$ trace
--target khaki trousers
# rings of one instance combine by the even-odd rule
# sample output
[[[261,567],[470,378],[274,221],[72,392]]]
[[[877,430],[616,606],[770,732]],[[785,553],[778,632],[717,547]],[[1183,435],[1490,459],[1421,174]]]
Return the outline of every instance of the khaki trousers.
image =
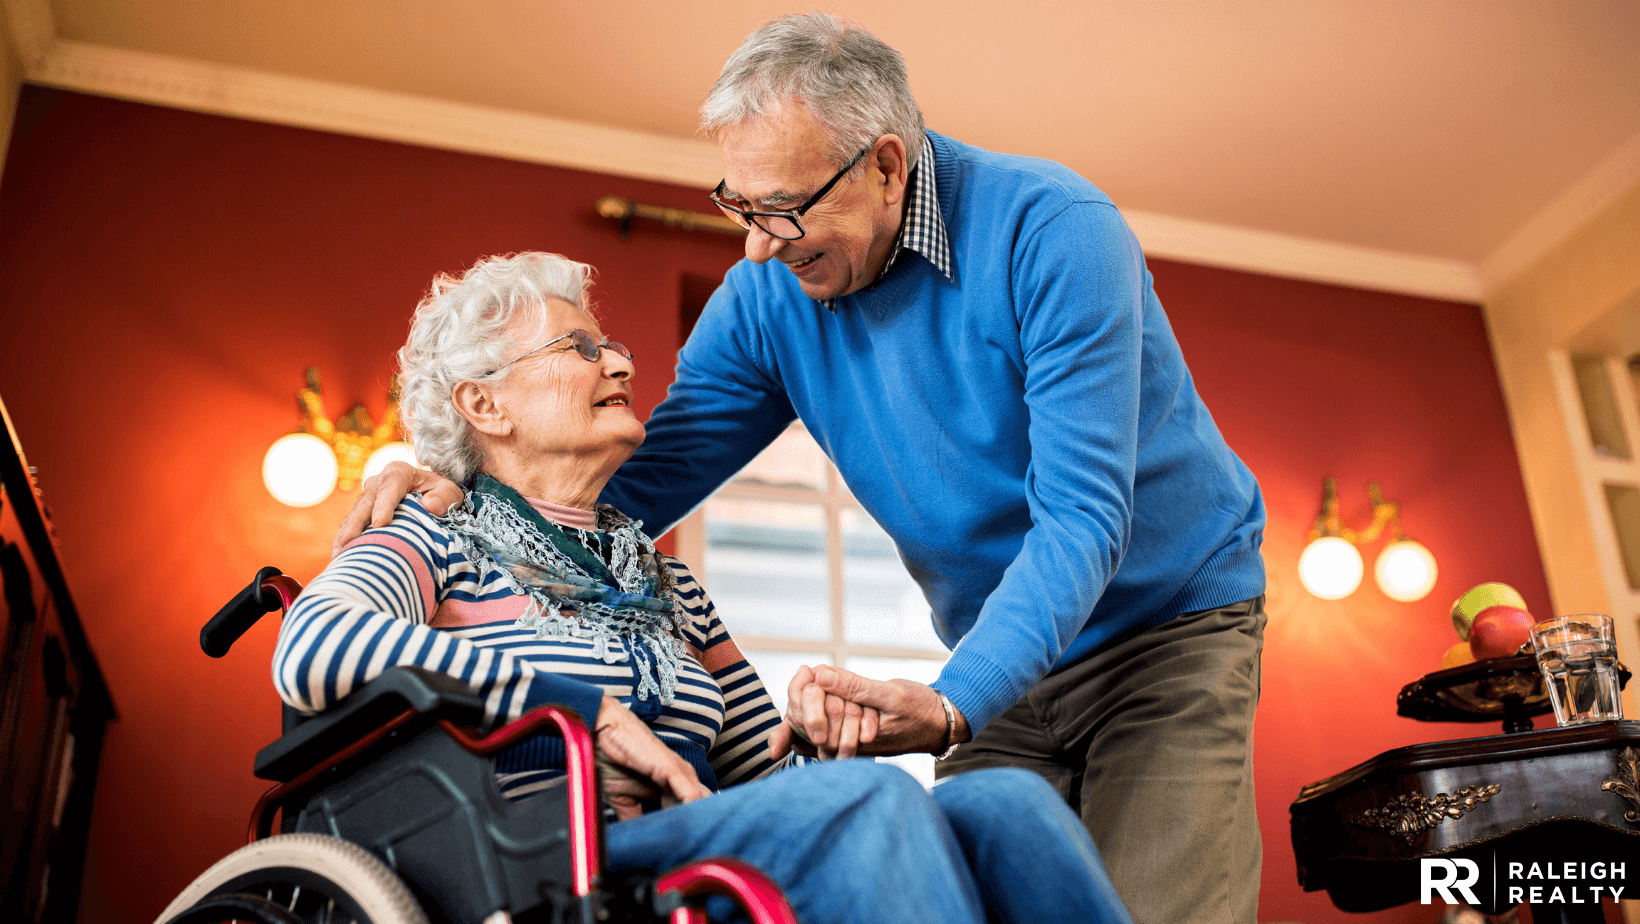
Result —
[[[935,770],[940,779],[983,767],[1022,767],[1041,774],[1082,818],[1100,852],[1114,886],[1138,924],[1256,924],[1262,848],[1254,799],[1252,728],[1260,687],[1260,658],[1265,617],[1262,598],[1184,615],[1107,646],[1046,678]]]

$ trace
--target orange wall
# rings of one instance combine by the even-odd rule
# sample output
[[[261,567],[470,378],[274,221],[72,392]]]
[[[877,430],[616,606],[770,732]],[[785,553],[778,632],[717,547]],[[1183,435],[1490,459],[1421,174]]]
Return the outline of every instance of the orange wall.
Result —
[[[224,662],[205,659],[195,641],[200,623],[265,562],[306,579],[320,568],[347,497],[301,512],[278,506],[259,485],[260,454],[296,421],[293,395],[306,365],[320,366],[333,415],[360,401],[380,413],[391,352],[403,339],[409,311],[433,272],[459,270],[486,253],[554,249],[598,266],[607,329],[639,352],[638,399],[646,412],[662,396],[674,355],[682,275],[718,276],[739,253],[735,240],[641,225],[627,244],[591,208],[603,193],[698,209],[705,199],[697,190],[167,110],[57,91],[25,89],[0,196],[0,388],[54,511],[67,573],[122,717],[110,728],[87,868],[84,920],[147,922],[186,881],[238,844],[259,784],[248,772],[253,752],[277,733],[276,702],[266,675],[275,626],[258,626]],[[1285,809],[1299,788],[1393,746],[1481,731],[1483,727],[1418,725],[1392,716],[1395,691],[1434,666],[1449,641],[1445,603],[1479,580],[1511,580],[1544,612],[1548,598],[1479,308],[1156,261],[1157,284],[1201,388],[1232,444],[1260,477],[1269,507],[1270,615],[1256,759],[1265,842],[1264,921],[1356,921],[1296,887]],[[1294,565],[1327,473],[1339,478],[1346,516],[1360,523],[1370,478],[1405,506],[1408,530],[1435,551],[1443,570],[1435,593],[1421,604],[1392,604],[1369,584],[1347,601],[1323,604],[1297,588]],[[1364,920],[1426,921],[1414,905]]]

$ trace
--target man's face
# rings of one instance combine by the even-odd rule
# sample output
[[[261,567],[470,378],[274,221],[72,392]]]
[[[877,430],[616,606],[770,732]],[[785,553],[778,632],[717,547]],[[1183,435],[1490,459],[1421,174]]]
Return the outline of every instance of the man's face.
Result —
[[[792,242],[774,238],[755,226],[749,230],[745,246],[747,258],[760,264],[777,258],[796,276],[805,295],[820,300],[851,293],[871,284],[886,264],[899,230],[904,190],[903,148],[890,136],[877,142],[863,160],[863,174],[844,178],[799,219],[806,235]],[[838,166],[825,158],[825,132],[801,104],[783,106],[767,116],[728,129],[720,137],[726,195],[749,202],[757,209],[774,211],[795,209],[805,202],[837,172]],[[897,163],[890,154],[886,173],[882,153],[885,146],[901,152]]]

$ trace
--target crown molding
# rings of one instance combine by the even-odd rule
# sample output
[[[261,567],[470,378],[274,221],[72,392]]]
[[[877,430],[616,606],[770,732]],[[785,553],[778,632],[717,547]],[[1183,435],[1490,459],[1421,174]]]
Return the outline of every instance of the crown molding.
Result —
[[[4,0],[4,8],[13,43],[26,74],[32,72],[50,53],[56,43],[54,18],[47,0]]]
[[[1479,273],[1474,265],[1464,261],[1419,256],[1129,210],[1122,211],[1148,256],[1312,281],[1456,301],[1479,302],[1483,294]]]
[[[717,151],[710,143],[277,74],[52,38],[47,0],[4,0],[25,61],[27,82],[182,109],[701,188],[713,186],[721,172]],[[1483,293],[1477,268],[1467,263],[1384,251],[1142,212],[1124,212],[1148,255],[1251,272],[1460,301],[1479,301]]]
[[[298,78],[78,42],[60,41],[25,74],[30,83],[214,114],[710,189],[718,180],[721,167],[715,145],[708,143],[304,78]]]
[[[1480,274],[1487,293],[1496,291],[1574,235],[1603,211],[1640,184],[1640,133],[1636,133],[1609,156],[1596,165],[1519,227],[1481,262]]]

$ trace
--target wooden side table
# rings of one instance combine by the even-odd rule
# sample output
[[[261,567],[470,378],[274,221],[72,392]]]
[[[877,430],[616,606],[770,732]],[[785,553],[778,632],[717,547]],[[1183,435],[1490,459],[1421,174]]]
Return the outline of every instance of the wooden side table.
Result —
[[[1306,891],[1326,890],[1339,909],[1365,913],[1420,900],[1420,861],[1431,858],[1472,860],[1481,869],[1476,908],[1494,914],[1523,901],[1533,904],[1533,922],[1604,922],[1599,903],[1590,903],[1592,885],[1624,886],[1623,897],[1640,898],[1640,721],[1623,721],[1420,744],[1388,751],[1340,774],[1304,787],[1291,807],[1292,836],[1300,882]],[[1624,863],[1624,879],[1593,879],[1589,863]],[[1565,862],[1582,863],[1581,893],[1568,892],[1575,882],[1562,876]]]

